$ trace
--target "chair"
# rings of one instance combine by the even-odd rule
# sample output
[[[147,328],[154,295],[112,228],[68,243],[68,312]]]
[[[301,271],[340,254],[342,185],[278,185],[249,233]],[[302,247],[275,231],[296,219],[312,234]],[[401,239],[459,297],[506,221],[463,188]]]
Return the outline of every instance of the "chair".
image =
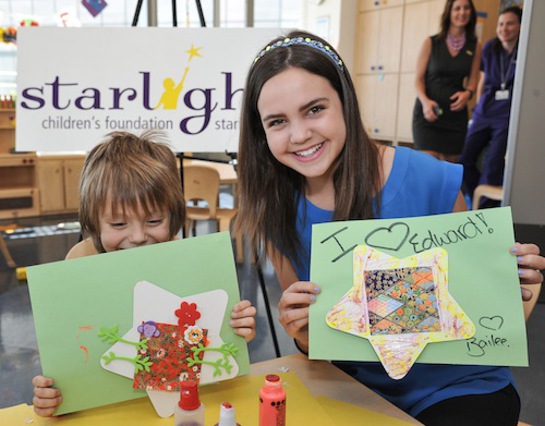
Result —
[[[6,260],[8,267],[12,269],[16,267],[16,264],[12,257],[8,247],[4,239],[2,234],[0,232],[0,251],[4,256]],[[6,225],[0,226],[0,231],[13,231],[13,230],[18,228],[19,227],[15,224],[8,224],[10,225]]]
[[[213,168],[204,166],[193,165],[184,167],[184,196],[187,203],[185,229],[185,235],[189,235],[190,225],[195,224],[195,221],[204,220],[211,220],[217,222],[217,228],[220,232],[225,231],[229,231],[231,222],[237,213],[237,208],[220,208],[218,205],[220,182],[220,177],[218,171]],[[235,235],[234,237],[236,248],[236,259],[238,263],[243,263],[243,243],[241,235]],[[201,200],[207,202],[207,207],[201,207],[196,204]]]
[[[8,248],[2,235],[0,233],[0,250],[4,256],[6,260],[8,267],[13,269],[16,265],[15,262],[12,257]]]
[[[479,208],[480,199],[483,197],[486,197],[490,199],[500,201],[503,199],[504,192],[502,186],[497,186],[482,184],[477,186],[474,192],[472,203],[472,209],[475,210]]]

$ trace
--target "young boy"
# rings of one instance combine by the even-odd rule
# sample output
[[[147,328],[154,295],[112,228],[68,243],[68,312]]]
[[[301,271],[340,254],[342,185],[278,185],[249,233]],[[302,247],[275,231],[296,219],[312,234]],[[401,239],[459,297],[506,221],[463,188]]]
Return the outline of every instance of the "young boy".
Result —
[[[79,217],[85,239],[74,246],[65,257],[69,259],[175,240],[185,220],[185,205],[175,156],[172,151],[164,142],[161,133],[147,132],[139,137],[126,132],[114,132],[109,134],[106,140],[92,149],[85,161],[80,183],[80,206]],[[35,388],[33,402],[35,412],[42,416],[52,416],[62,401],[61,391],[53,387],[53,379],[37,375],[31,382]],[[256,310],[249,301],[243,300],[233,307],[230,324],[235,333],[250,341],[255,335],[255,318]]]

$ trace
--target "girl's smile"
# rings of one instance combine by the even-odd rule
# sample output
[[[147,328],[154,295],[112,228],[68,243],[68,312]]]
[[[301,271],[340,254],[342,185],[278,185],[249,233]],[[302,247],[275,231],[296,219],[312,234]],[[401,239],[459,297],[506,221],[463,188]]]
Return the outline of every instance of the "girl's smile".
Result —
[[[319,143],[321,144],[315,145],[315,146],[305,150],[299,151],[294,152],[295,155],[299,157],[303,160],[310,160],[314,158],[316,156],[312,155],[316,153],[324,146],[324,143]]]

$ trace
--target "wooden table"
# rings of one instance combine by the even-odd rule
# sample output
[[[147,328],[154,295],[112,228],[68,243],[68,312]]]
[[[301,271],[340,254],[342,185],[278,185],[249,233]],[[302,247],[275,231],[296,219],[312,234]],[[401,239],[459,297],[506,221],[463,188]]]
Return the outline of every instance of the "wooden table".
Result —
[[[326,361],[309,361],[305,355],[297,354],[270,360],[251,365],[250,376],[260,376],[271,373],[286,372],[286,368],[300,380],[315,397],[322,396],[353,404],[368,410],[378,413],[412,424],[421,425],[417,421]],[[173,418],[160,418],[155,412],[148,398],[141,398],[135,400],[118,403],[52,418],[42,418],[34,414],[32,407],[24,404],[0,410],[0,424],[4,425],[23,426],[30,424],[38,426],[93,426],[97,424],[106,425],[131,425],[164,426],[173,424]],[[242,382],[229,381],[232,385],[228,396],[217,392],[212,384],[211,388],[205,387],[202,396],[206,405],[210,401],[206,395],[217,393],[216,400],[220,401],[227,400],[239,391]],[[249,395],[251,400],[257,400],[257,389],[253,389]],[[215,406],[208,404],[207,412]],[[218,414],[207,416],[216,419]],[[249,422],[245,422],[243,426],[249,426]],[[252,404],[254,411],[258,408]],[[304,424],[297,422],[292,425]],[[249,382],[242,377],[244,382]],[[207,420],[207,425],[212,424]]]
[[[304,354],[296,354],[262,362],[251,365],[251,374],[262,374],[273,373],[280,368],[287,368],[296,373],[299,378],[315,397],[321,395],[359,406],[363,408],[391,416],[413,424],[420,425],[422,424],[401,410],[327,361],[310,361]]]

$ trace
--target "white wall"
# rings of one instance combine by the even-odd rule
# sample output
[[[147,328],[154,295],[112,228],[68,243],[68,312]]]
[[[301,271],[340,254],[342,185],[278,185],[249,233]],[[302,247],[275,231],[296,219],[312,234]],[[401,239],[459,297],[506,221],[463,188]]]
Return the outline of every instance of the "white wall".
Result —
[[[507,164],[504,182],[505,196],[503,205],[511,205],[515,224],[545,225],[545,46],[544,42],[545,38],[545,0],[525,0],[515,82],[508,141]]]
[[[357,14],[357,0],[324,0],[320,5],[318,1],[312,0],[301,0],[303,4],[302,19],[304,29],[325,38],[334,48],[338,50],[350,72],[352,72],[354,63],[355,37],[355,33]]]

